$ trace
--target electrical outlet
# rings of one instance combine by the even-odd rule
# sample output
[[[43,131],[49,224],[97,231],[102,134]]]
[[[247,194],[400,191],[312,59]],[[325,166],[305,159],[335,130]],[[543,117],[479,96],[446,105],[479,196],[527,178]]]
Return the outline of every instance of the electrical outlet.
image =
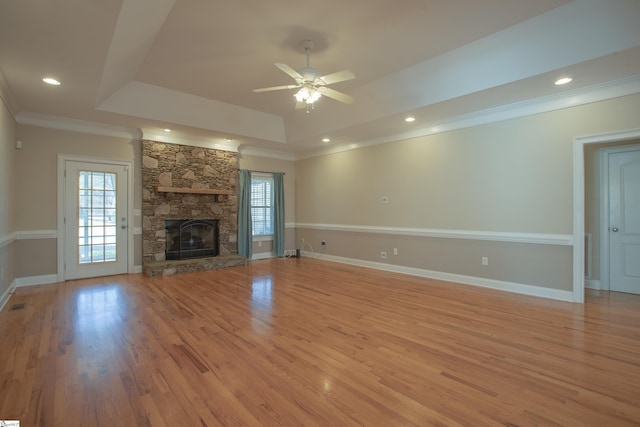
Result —
[[[488,266],[489,263],[488,258],[489,257],[482,257],[481,261],[483,266]]]
[[[393,255],[396,256],[398,255],[398,248],[393,248]]]
[[[381,251],[380,256],[381,259],[386,259],[387,257],[387,253],[385,251]]]

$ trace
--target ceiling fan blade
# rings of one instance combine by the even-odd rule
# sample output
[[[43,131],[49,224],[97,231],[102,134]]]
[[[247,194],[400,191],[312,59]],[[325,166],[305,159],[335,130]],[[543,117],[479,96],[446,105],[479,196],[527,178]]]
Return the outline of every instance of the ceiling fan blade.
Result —
[[[356,100],[350,96],[330,88],[324,87],[319,87],[318,89],[323,96],[326,96],[340,102],[347,104],[351,104]]]
[[[285,64],[281,63],[275,63],[276,66],[284,72],[296,80],[296,82],[302,81],[303,77],[295,70],[289,66]]]
[[[293,89],[299,87],[298,85],[284,85],[282,86],[278,86],[255,89],[254,88],[253,92],[263,92],[280,90],[289,89]]]
[[[330,74],[320,77],[320,79],[327,85],[344,81],[350,80],[355,78],[355,74],[348,70],[345,70]]]

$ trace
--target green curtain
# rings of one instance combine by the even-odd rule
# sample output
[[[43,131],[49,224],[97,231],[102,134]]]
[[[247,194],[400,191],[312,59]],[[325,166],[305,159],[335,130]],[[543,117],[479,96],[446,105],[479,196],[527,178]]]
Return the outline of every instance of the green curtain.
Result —
[[[273,247],[275,256],[280,257],[284,256],[285,238],[285,212],[284,189],[284,173],[280,172],[275,172],[273,176],[274,187],[273,196],[274,234],[274,240]]]
[[[239,189],[238,212],[238,253],[244,256],[249,260],[252,256],[252,231],[251,208],[251,171],[242,168],[239,172]]]

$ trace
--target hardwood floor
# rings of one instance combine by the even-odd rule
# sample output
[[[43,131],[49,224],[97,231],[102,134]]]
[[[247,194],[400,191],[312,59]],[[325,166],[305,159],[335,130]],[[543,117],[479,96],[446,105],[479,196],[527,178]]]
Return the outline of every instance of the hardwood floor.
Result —
[[[0,315],[0,419],[19,419],[24,426],[503,426],[613,426],[640,425],[640,296],[590,291],[583,306],[303,258],[254,261],[246,267],[157,278],[129,275],[75,281],[18,289]],[[11,306],[23,303],[24,309],[10,311]]]

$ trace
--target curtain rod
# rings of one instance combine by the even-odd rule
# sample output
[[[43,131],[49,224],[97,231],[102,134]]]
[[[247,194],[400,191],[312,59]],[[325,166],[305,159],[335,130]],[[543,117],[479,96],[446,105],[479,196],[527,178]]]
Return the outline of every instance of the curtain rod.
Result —
[[[277,173],[279,172],[268,171],[264,171],[250,170],[249,168],[250,172],[260,173],[269,174]],[[239,168],[236,170],[240,171],[241,169]],[[284,175],[287,173],[281,172]]]

